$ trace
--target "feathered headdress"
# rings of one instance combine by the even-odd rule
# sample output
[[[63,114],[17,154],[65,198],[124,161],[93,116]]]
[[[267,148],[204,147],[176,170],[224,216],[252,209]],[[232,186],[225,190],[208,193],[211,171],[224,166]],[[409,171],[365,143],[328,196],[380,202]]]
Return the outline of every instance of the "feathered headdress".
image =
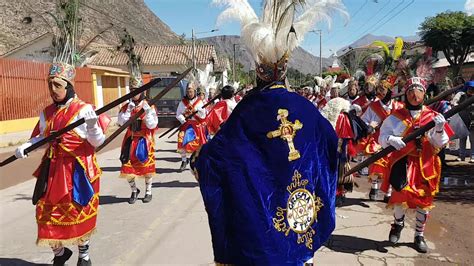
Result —
[[[368,75],[376,75],[372,78],[371,76],[372,84],[375,85],[381,84],[386,89],[392,88],[395,82],[395,79],[392,74],[395,69],[399,59],[402,54],[403,46],[403,39],[397,36],[393,45],[392,50],[390,50],[389,45],[382,41],[375,41],[370,45],[382,48],[383,53],[383,57],[377,54],[372,55],[372,62],[369,57],[367,64],[367,69]]]
[[[50,77],[59,77],[73,84],[75,75],[75,66],[80,64],[81,59],[79,46],[79,42],[82,31],[82,21],[79,15],[79,0],[70,0],[66,1],[58,1],[56,7],[56,13],[47,12],[54,19],[56,27],[52,27],[53,37],[52,43],[53,51],[53,63],[50,69],[49,74]]]
[[[54,19],[55,25],[50,27],[53,34],[52,47],[53,62],[49,72],[49,77],[59,77],[73,84],[75,75],[75,66],[79,66],[83,64],[86,58],[87,53],[85,51],[88,45],[100,35],[112,27],[113,24],[103,30],[90,39],[80,48],[80,43],[83,30],[82,23],[82,19],[79,15],[80,4],[80,0],[56,0],[56,12],[46,12]]]
[[[403,78],[408,81],[412,78],[419,78],[423,80],[423,84],[424,86],[435,78],[435,72],[432,67],[432,66],[436,59],[432,55],[432,47],[426,47],[425,52],[422,54],[415,55],[414,57],[406,59],[407,58],[401,58],[397,63],[396,68],[397,74]],[[408,84],[404,86],[407,88]]]
[[[351,106],[350,102],[342,98],[338,97],[333,99],[329,100],[325,107],[321,110],[321,115],[327,119],[335,129],[338,117],[341,112],[347,112],[350,110],[350,106]]]
[[[215,77],[211,75],[212,69],[212,64],[207,64],[206,67],[204,71],[199,69],[197,69],[197,77],[198,83],[200,88],[204,90],[205,96],[207,99],[209,95],[209,93],[210,89],[217,89],[220,83],[220,81],[216,81],[216,77]]]
[[[331,13],[335,11],[348,16],[344,6],[340,0],[265,0],[263,4],[263,9],[261,18],[259,18],[247,0],[215,0],[212,2],[219,5],[223,5],[227,8],[218,16],[217,23],[218,25],[229,19],[233,19],[238,20],[241,24],[241,39],[245,43],[257,64],[257,74],[262,80],[270,82],[277,80],[282,80],[286,74],[286,66],[289,55],[303,40],[305,34],[319,21],[324,20],[330,25],[332,16]]]
[[[130,75],[130,79],[129,86],[132,88],[138,88],[142,86],[143,82],[141,68],[141,56],[136,53],[134,49],[135,47],[135,41],[133,37],[128,33],[126,29],[124,29],[124,34],[121,39],[121,44],[117,48],[117,50],[122,51],[127,55],[128,59],[127,65],[129,69]]]
[[[392,50],[390,52],[389,46],[388,44],[382,41],[374,41],[371,46],[374,46],[381,47],[383,51],[384,57],[384,63],[382,72],[393,70],[394,66],[393,63],[399,60],[400,56],[402,55],[403,45],[403,39],[399,37],[397,37],[394,42]]]

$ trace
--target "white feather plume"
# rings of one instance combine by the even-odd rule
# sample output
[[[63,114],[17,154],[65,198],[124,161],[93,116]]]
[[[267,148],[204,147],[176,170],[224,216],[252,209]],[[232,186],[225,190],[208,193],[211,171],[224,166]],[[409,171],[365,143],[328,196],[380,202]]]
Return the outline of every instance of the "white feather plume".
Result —
[[[349,78],[347,79],[345,79],[343,83],[335,82],[332,84],[332,87],[335,87],[339,89],[340,90],[341,90],[347,87],[350,80]]]
[[[264,60],[271,63],[277,62],[284,54],[293,50],[302,42],[306,33],[314,27],[316,23],[323,21],[331,25],[332,13],[338,12],[347,17],[349,17],[341,0],[264,0],[262,15],[260,19],[247,0],[213,0],[213,4],[225,6],[225,10],[217,17],[217,26],[229,20],[236,20],[240,22],[241,26],[241,38],[248,48],[256,62],[260,63]]]
[[[321,77],[317,76],[315,76],[314,79],[316,83],[317,86],[321,88],[325,88],[327,87],[327,83],[326,80]]]
[[[236,81],[235,81],[231,84],[230,84],[234,89],[235,90],[237,91],[238,90],[240,86],[240,82]]]
[[[216,78],[215,77],[211,75],[212,69],[213,68],[212,64],[208,64],[204,70],[197,69],[197,78],[195,78],[198,84],[198,86],[204,89],[206,99],[207,97],[208,99],[210,89],[212,88],[216,89],[218,86],[220,82],[216,82]]]
[[[350,102],[342,98],[338,97],[337,98],[331,99],[321,111],[321,114],[330,122],[334,129],[336,127],[336,123],[339,115],[342,112],[347,112],[349,111],[351,106]]]

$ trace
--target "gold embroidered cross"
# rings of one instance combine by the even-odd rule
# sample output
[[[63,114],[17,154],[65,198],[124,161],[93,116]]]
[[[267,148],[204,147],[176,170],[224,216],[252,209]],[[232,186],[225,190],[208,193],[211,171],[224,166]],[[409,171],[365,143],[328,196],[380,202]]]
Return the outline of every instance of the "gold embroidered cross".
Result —
[[[303,125],[298,119],[293,123],[287,120],[288,114],[288,110],[284,109],[279,109],[278,112],[277,120],[281,120],[281,123],[278,129],[267,133],[267,138],[272,138],[279,137],[288,142],[289,149],[289,153],[288,160],[292,161],[300,158],[300,154],[298,150],[296,150],[294,144],[293,139],[296,135],[296,131],[302,129]]]

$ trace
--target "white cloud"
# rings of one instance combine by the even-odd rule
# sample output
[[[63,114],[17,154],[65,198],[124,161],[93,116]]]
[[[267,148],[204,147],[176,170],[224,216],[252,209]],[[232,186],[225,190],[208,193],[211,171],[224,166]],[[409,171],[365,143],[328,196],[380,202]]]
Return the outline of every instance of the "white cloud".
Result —
[[[465,7],[464,5],[465,10],[468,15],[472,15],[474,12],[474,0],[466,0]]]

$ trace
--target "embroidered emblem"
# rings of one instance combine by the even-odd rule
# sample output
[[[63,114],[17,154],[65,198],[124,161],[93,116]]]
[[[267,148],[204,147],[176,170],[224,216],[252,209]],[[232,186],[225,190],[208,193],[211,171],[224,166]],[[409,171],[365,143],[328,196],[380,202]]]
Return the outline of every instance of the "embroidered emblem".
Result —
[[[278,129],[267,133],[267,137],[271,139],[272,138],[279,137],[288,143],[289,148],[289,152],[288,161],[292,161],[300,158],[300,154],[298,150],[296,150],[294,144],[293,140],[296,134],[296,131],[302,129],[303,125],[298,119],[293,123],[287,120],[288,114],[288,110],[284,109],[279,109],[278,112],[277,120],[281,120],[281,123]]]
[[[298,234],[297,244],[305,243],[306,248],[312,249],[312,238],[316,232],[314,230],[311,226],[317,219],[317,214],[323,205],[320,198],[313,193],[312,193],[305,188],[309,180],[303,179],[301,175],[296,169],[292,178],[292,183],[287,188],[287,190],[290,194],[287,204],[286,209],[277,206],[276,218],[273,218],[274,227],[280,232],[283,232],[287,237],[291,230],[297,234]]]

